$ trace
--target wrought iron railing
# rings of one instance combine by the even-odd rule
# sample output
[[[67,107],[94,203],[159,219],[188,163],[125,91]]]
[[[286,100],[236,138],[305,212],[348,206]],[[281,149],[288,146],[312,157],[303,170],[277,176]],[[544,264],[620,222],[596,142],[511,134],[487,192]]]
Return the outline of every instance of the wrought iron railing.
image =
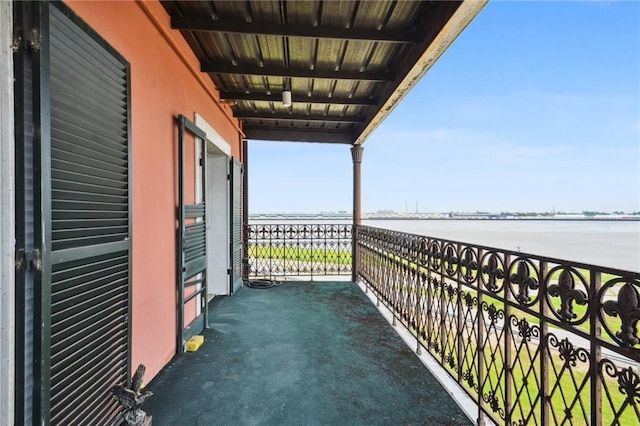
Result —
[[[363,226],[357,228],[357,275],[394,314],[394,321],[401,321],[417,339],[417,350],[427,349],[448,373],[478,405],[479,424],[487,417],[501,425],[562,425],[640,424],[640,344],[638,334],[640,315],[640,274],[498,249]]]
[[[271,278],[291,276],[337,275],[350,275],[352,268],[352,224],[249,224],[246,232],[248,245],[249,271],[249,278]]]

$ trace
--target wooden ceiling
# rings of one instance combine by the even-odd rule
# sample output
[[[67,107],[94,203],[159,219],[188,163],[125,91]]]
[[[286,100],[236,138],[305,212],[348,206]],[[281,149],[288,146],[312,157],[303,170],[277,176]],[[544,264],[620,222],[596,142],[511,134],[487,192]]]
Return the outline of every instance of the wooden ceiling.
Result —
[[[231,102],[234,116],[240,119],[247,139],[319,142],[352,144],[363,143],[366,138],[437,59],[484,6],[486,1],[330,1],[165,1],[163,5],[171,17],[172,27],[181,32],[200,61],[202,71],[209,75],[220,91],[221,99]],[[292,105],[283,106],[282,93],[285,89],[292,92]]]

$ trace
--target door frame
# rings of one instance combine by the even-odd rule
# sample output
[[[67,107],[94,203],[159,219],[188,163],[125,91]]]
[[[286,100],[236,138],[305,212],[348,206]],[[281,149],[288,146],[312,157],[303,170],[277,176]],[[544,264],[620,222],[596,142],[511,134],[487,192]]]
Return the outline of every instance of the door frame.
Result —
[[[229,177],[230,171],[228,167],[231,156],[231,146],[200,114],[195,113],[195,124],[206,133],[208,162],[207,175],[208,188],[206,197],[209,201],[206,205],[207,215],[209,219],[207,228],[208,236],[209,259],[208,264],[209,272],[207,280],[207,284],[211,297],[218,295],[230,295],[231,291],[229,271],[231,263],[229,255],[229,233],[230,225],[229,216],[230,196]]]
[[[14,354],[15,336],[15,208],[14,204],[15,178],[14,92],[13,81],[14,72],[13,65],[13,52],[11,48],[13,41],[13,1],[0,1],[0,75],[4,77],[0,81],[0,181],[4,183],[0,187],[0,424],[14,425],[15,360]]]

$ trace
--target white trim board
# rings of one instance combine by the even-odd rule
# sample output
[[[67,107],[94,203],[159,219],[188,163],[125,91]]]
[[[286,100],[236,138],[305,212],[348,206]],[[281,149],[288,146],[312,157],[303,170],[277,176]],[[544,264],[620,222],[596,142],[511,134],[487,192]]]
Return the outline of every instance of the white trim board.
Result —
[[[13,71],[13,52],[11,48],[13,36],[13,2],[0,0],[0,77],[0,146],[0,212],[0,425],[14,425],[14,405],[15,379],[14,375],[15,315],[15,256],[14,252],[15,240],[14,194],[15,176],[14,160],[15,162]]]
[[[214,146],[221,152],[218,153],[231,157],[231,145],[199,114],[195,112],[195,124],[206,133],[207,141]]]

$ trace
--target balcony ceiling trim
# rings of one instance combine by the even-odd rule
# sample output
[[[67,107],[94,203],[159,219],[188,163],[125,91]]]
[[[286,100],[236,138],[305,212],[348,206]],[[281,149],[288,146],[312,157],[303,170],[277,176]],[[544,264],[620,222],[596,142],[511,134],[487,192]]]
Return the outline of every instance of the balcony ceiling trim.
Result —
[[[240,119],[278,120],[283,121],[302,121],[334,123],[365,123],[365,118],[360,116],[342,116],[328,115],[308,114],[273,112],[256,112],[241,111],[235,114],[235,116]]]
[[[305,130],[298,128],[291,129],[283,126],[275,127],[265,127],[246,126],[242,127],[247,139],[271,141],[285,141],[308,142],[321,143],[344,144],[352,145],[353,137],[352,132],[337,132],[323,129],[315,130]]]
[[[404,97],[419,81],[462,32],[487,4],[489,0],[464,1],[438,33],[421,56],[406,74],[398,86],[355,140],[354,145],[363,144],[370,135],[392,111]]]
[[[235,118],[241,120],[246,137],[250,139],[329,142],[362,144],[486,4],[488,0],[433,1],[408,0],[404,1],[386,0],[359,2],[347,0],[274,1],[246,2],[219,0],[205,0],[196,2],[168,1],[161,2],[171,20],[172,27],[180,32],[199,61],[202,72],[207,73],[220,92],[220,99],[230,104]],[[285,90],[292,93],[293,105],[286,110],[282,104],[282,94]]]
[[[340,96],[327,97],[323,96],[307,96],[294,93],[292,95],[292,102],[297,104],[302,103],[318,104],[341,105],[374,106],[378,104],[378,100],[374,98],[351,98]],[[221,99],[232,101],[276,102],[281,102],[282,96],[280,92],[275,93],[255,92],[229,91],[221,91],[220,94]]]
[[[241,21],[217,20],[206,18],[183,18],[171,17],[171,27],[178,30],[256,35],[269,35],[283,37],[299,37],[304,38],[344,40],[355,41],[360,40],[387,43],[407,43],[411,44],[419,42],[420,38],[412,31],[330,27],[326,26],[302,26],[282,24],[256,23],[250,23]]]
[[[285,77],[290,78],[322,79],[337,80],[351,80],[381,82],[389,82],[394,80],[394,76],[390,73],[382,72],[335,71],[327,70],[317,70],[305,68],[288,68],[272,66],[232,65],[219,63],[202,64],[201,71],[216,74],[246,75],[255,76]]]

